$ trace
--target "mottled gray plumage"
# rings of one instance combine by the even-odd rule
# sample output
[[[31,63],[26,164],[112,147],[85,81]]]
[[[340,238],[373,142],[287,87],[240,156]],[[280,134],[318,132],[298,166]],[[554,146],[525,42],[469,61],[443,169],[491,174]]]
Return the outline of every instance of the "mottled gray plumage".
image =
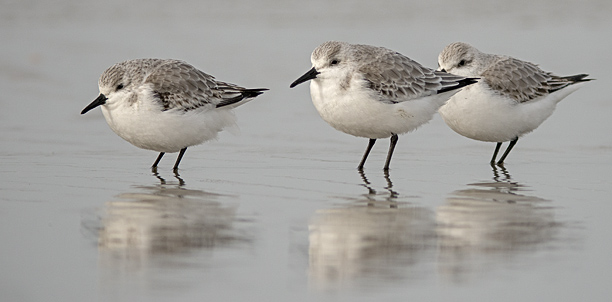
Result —
[[[233,84],[217,81],[214,77],[199,70],[187,63],[179,60],[165,59],[136,59],[115,64],[104,72],[99,81],[100,86],[109,85],[113,87],[126,87],[130,85],[149,85],[162,110],[176,110],[189,111],[206,106],[215,107],[234,105],[252,98],[260,94],[267,89],[247,89]]]
[[[465,76],[473,76],[480,77],[491,89],[520,103],[530,101],[544,96],[578,82],[588,81],[586,73],[572,76],[561,77],[542,70],[536,64],[506,56],[482,53],[467,43],[457,42],[449,45],[439,54],[439,61],[446,63],[443,65],[456,67],[458,69],[445,69],[449,72],[453,72]],[[469,71],[469,73],[463,73],[457,70],[461,68]]]
[[[541,97],[550,93],[564,88],[576,82],[583,80],[587,75],[585,74],[567,77],[560,77],[548,72],[543,71],[535,64],[509,57],[505,58],[502,57],[488,68],[480,75],[483,79],[492,89],[510,97],[520,102],[526,102]]]
[[[458,88],[476,82],[472,80],[468,80],[462,83],[463,77],[454,75],[444,72],[437,71],[423,66],[417,62],[395,51],[382,47],[378,47],[369,45],[351,44],[343,42],[330,41],[322,44],[313,53],[313,59],[324,57],[330,58],[341,57],[346,61],[339,64],[354,64],[357,73],[363,76],[364,80],[368,82],[370,89],[378,92],[380,101],[387,103],[396,103],[408,101]]]

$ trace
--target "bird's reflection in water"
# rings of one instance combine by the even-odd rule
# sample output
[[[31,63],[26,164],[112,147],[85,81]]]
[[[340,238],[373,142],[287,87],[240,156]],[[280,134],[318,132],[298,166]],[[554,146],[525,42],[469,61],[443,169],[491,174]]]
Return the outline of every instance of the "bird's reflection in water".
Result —
[[[153,167],[152,170],[152,174],[159,180],[161,185],[165,185],[169,184],[166,180],[165,178],[161,177],[157,170],[157,167]],[[173,173],[174,177],[179,181],[178,186],[181,187],[185,185],[185,183],[184,179],[181,178],[177,170],[174,170]]]
[[[489,181],[469,184],[469,188],[453,192],[444,205],[437,208],[436,215],[439,251],[438,267],[441,275],[455,282],[463,282],[478,274],[509,263],[511,259],[521,254],[549,247],[560,227],[555,219],[553,210],[544,199],[526,194],[528,188],[512,180],[507,170],[502,167],[493,167],[493,182]]]
[[[215,249],[241,246],[245,244],[249,246],[252,239],[250,220],[236,217],[236,206],[227,205],[235,197],[215,194],[197,190],[186,189],[181,185],[161,185],[136,187],[133,192],[120,194],[113,200],[106,203],[101,215],[97,232],[101,266],[117,273],[136,273],[144,271],[148,268],[174,262],[178,263],[187,261],[182,256],[193,254],[204,255],[201,253]]]
[[[361,170],[360,175],[368,192],[349,205],[319,210],[309,223],[309,278],[311,286],[322,290],[348,286],[373,279],[394,282],[411,277],[418,278],[420,271],[414,267],[424,257],[428,257],[426,251],[434,246],[435,240],[434,213],[426,209],[397,201],[399,193],[392,189],[392,181],[387,173],[384,177],[386,182],[381,195]]]
[[[368,179],[363,169],[357,170],[363,182],[362,186],[368,189],[368,193],[362,196],[366,198],[368,206],[373,206],[379,203],[375,197],[379,194],[374,188],[372,184]],[[385,202],[387,202],[391,208],[397,208],[397,200],[399,193],[393,190],[393,184],[390,177],[388,170],[384,170],[384,178],[387,185],[383,188],[389,193],[385,197]]]

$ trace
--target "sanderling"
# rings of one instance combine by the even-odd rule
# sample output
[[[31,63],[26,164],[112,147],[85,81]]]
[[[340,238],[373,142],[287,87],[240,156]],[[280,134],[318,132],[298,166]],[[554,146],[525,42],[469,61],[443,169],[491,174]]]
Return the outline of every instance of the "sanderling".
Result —
[[[115,64],[106,70],[101,76],[98,83],[100,94],[94,101],[82,110],[83,114],[99,106],[110,128],[123,139],[140,148],[161,152],[152,166],[154,171],[165,153],[180,152],[174,166],[174,171],[178,170],[179,164],[187,148],[215,138],[222,129],[235,123],[235,116],[230,110],[263,93],[266,88],[248,89],[232,84],[218,81],[213,77],[182,61],[159,59],[135,59]]]
[[[391,158],[399,135],[411,131],[430,120],[441,105],[460,88],[475,83],[475,79],[450,74],[427,68],[399,53],[385,48],[366,45],[360,45],[331,41],[320,45],[312,53],[311,60],[313,67],[289,86],[292,87],[311,79],[310,89],[312,101],[322,118],[335,129],[355,136],[369,138],[369,144],[357,169],[362,170],[369,153],[376,140],[391,137],[390,144],[384,170],[388,170]]]
[[[484,53],[465,43],[458,42],[447,45],[438,57],[439,70],[467,77],[477,77],[482,79],[475,85],[467,87],[452,97],[439,111],[448,126],[458,133],[472,139],[497,143],[491,162],[494,165],[499,150],[503,142],[510,141],[509,145],[497,164],[502,166],[505,159],[516,143],[519,137],[534,130],[552,114],[558,102],[579,88],[581,84],[592,79],[586,79],[587,74],[582,74],[560,77],[544,71],[535,64],[519,60],[511,57]]]

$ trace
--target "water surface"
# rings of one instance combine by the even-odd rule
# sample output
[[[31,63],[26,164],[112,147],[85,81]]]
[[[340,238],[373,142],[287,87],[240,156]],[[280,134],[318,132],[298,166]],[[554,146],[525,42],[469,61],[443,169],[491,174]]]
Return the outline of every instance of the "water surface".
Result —
[[[574,4],[551,1],[487,2],[421,1],[312,1],[308,2],[250,1],[119,2],[19,1],[4,3],[0,15],[0,35],[4,45],[0,50],[0,161],[0,301],[205,301],[406,301],[492,301],[605,301],[610,295],[612,241],[609,235],[612,191],[608,175],[612,159],[609,114],[612,102],[606,91],[609,76],[610,22],[611,3],[593,0]],[[368,141],[339,133],[321,121],[310,101],[307,84],[289,90],[288,85],[310,67],[309,54],[318,44],[330,39],[389,47],[433,68],[439,51],[449,42],[467,41],[484,51],[514,55],[562,75],[588,73],[597,79],[561,102],[552,117],[516,145],[503,170],[486,164],[495,146],[457,136],[437,117],[413,133],[401,135],[389,174],[382,172],[388,141],[380,139],[361,174],[355,168]],[[131,146],[111,132],[98,109],[81,117],[78,112],[98,95],[97,80],[102,70],[121,60],[144,57],[180,58],[227,82],[272,89],[237,110],[239,133],[223,133],[218,140],[188,149],[177,176],[170,170],[175,159],[168,154],[155,175],[149,169],[157,154]]]

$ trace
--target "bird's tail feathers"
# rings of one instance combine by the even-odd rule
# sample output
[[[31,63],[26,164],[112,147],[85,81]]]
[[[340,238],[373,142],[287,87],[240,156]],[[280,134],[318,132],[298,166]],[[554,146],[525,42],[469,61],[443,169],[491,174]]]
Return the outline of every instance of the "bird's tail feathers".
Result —
[[[226,93],[232,95],[227,97],[228,98],[223,98],[223,100],[215,106],[218,108],[223,107],[229,108],[233,108],[243,104],[252,99],[260,95],[265,91],[270,90],[266,88],[262,88],[248,89],[244,88],[242,89],[238,89],[232,93]]]

